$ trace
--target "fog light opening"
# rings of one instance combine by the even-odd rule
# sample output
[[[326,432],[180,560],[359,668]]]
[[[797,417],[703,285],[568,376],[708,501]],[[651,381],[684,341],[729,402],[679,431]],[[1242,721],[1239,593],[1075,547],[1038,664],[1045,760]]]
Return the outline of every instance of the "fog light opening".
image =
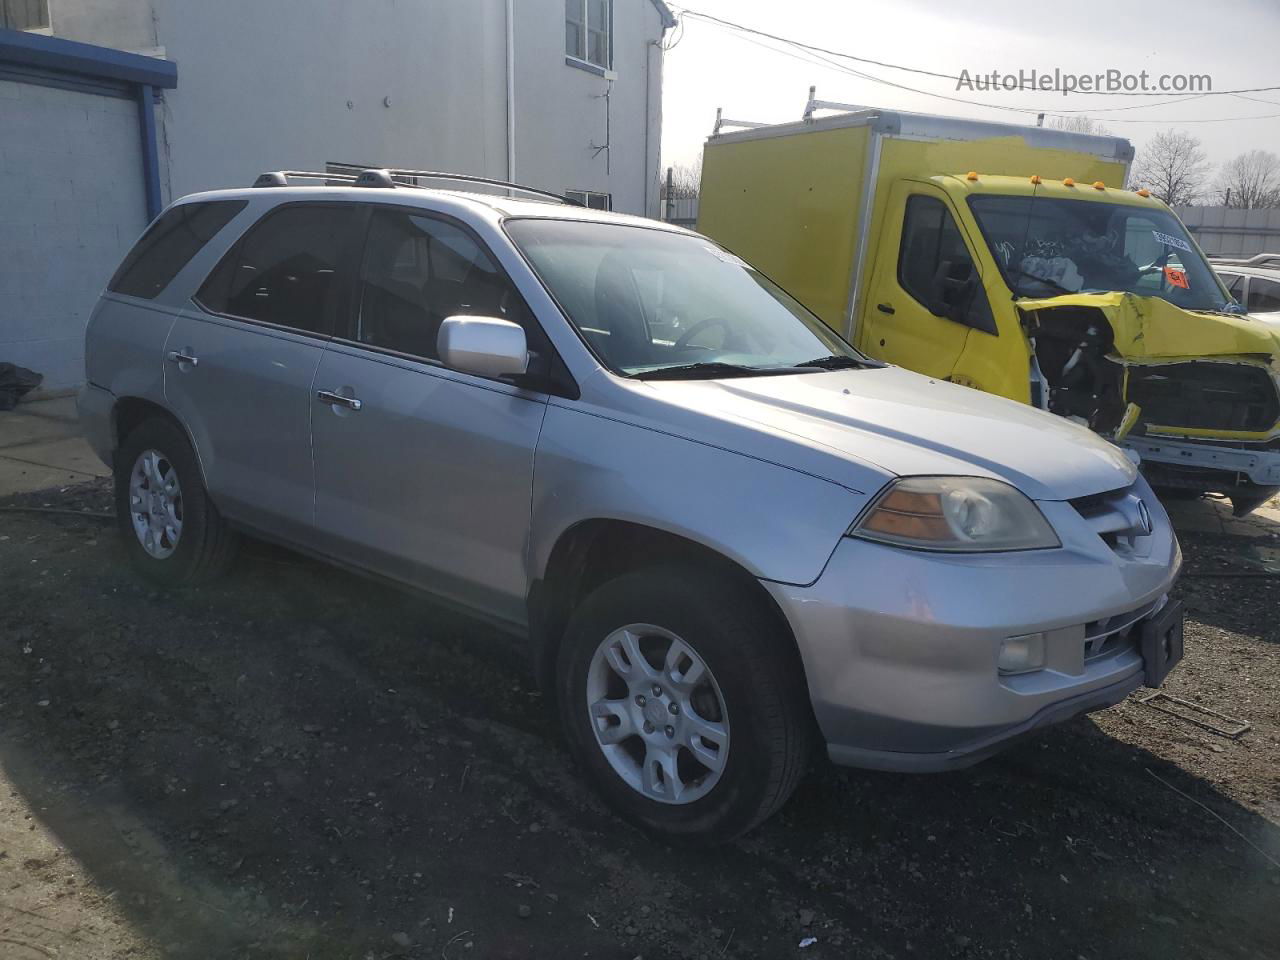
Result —
[[[1040,633],[1005,638],[1001,643],[997,663],[999,673],[1007,675],[1025,673],[1045,668],[1046,650],[1045,635]]]

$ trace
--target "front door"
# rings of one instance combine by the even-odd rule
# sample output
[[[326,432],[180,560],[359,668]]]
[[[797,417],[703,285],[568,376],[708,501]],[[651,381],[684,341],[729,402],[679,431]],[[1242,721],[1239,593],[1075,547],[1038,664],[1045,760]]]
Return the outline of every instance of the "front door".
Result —
[[[477,238],[459,224],[414,210],[387,207],[372,211],[359,282],[358,310],[348,336],[334,339],[321,361],[312,395],[317,525],[329,551],[371,569],[518,622],[524,621],[534,452],[546,409],[546,396],[507,384],[446,369],[438,360],[436,338],[443,319],[458,314],[492,316],[522,323],[534,343],[538,332],[528,308]]]
[[[170,406],[190,430],[212,496],[225,514],[285,538],[307,543],[312,520],[311,387],[342,301],[344,249],[350,248],[356,204],[297,203],[282,205],[266,215],[226,254],[172,328],[166,344],[165,393]]]
[[[941,191],[924,184],[903,181],[892,186],[884,221],[885,225],[865,303],[858,345],[871,356],[944,380],[952,375],[972,327],[940,314],[941,282],[949,279],[952,291],[977,269],[953,214]],[[982,305],[986,305],[985,294],[975,280]]]

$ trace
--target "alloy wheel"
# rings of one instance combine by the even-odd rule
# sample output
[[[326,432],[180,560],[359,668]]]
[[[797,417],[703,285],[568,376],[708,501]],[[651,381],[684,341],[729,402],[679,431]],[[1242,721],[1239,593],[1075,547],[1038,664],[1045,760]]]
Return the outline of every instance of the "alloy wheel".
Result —
[[[133,466],[129,481],[129,508],[133,529],[141,545],[148,555],[156,559],[166,559],[176,551],[183,527],[183,496],[177,473],[173,465],[164,454],[154,449],[148,449],[140,453]]]
[[[729,720],[723,696],[710,668],[689,643],[667,629],[649,624],[629,624],[610,633],[598,646],[588,668],[586,697],[591,725],[597,743],[614,772],[635,791],[652,800],[670,804],[689,804],[709,794],[724,773],[730,745]]]

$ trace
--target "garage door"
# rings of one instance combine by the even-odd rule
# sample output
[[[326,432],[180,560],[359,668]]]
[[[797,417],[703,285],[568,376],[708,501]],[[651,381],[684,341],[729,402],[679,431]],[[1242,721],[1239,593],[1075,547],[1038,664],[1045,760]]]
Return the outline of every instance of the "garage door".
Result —
[[[136,100],[0,79],[0,269],[0,360],[18,363],[45,375],[44,390],[74,387],[83,380],[83,339],[85,324],[97,298],[122,257],[146,225],[138,110]]]

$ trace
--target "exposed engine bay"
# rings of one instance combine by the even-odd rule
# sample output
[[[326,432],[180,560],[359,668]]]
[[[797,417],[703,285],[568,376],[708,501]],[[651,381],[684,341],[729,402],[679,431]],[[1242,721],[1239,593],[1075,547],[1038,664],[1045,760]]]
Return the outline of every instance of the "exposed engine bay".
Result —
[[[1100,434],[1110,435],[1120,426],[1127,404],[1124,395],[1125,366],[1114,350],[1114,333],[1103,312],[1095,307],[1064,306],[1024,313],[1024,324],[1033,349],[1033,404],[1057,414],[1081,422]]]
[[[1039,376],[1041,395],[1032,399],[1044,408],[1083,423],[1102,435],[1112,435],[1121,425],[1130,402],[1139,405],[1142,428],[1264,432],[1280,419],[1280,397],[1268,368],[1231,359],[1155,360],[1140,362],[1124,358],[1115,349],[1114,331],[1103,310],[1094,307],[1066,305],[1025,313],[1024,320],[1035,358],[1033,377]]]

